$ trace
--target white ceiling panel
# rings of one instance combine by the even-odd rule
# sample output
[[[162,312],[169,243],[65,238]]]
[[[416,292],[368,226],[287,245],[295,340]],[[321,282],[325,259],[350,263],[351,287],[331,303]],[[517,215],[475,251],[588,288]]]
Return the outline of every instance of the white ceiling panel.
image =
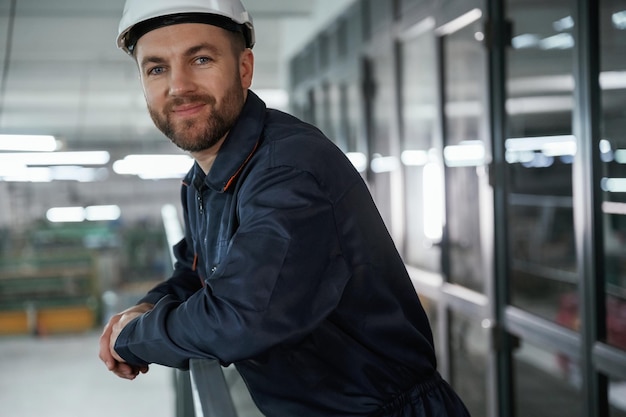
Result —
[[[52,134],[63,139],[68,149],[89,147],[90,143],[101,145],[118,146],[128,143],[163,141],[163,137],[154,127],[146,111],[134,62],[116,48],[115,39],[124,0],[0,0],[0,133],[25,133]],[[287,80],[286,53],[295,39],[301,39],[307,27],[319,23],[320,7],[328,10],[328,1],[246,0],[246,5],[254,19],[256,32],[254,89],[271,90],[285,88]],[[298,34],[284,32],[292,27],[287,22],[298,22]],[[332,4],[343,3],[347,6],[352,0],[336,0]]]

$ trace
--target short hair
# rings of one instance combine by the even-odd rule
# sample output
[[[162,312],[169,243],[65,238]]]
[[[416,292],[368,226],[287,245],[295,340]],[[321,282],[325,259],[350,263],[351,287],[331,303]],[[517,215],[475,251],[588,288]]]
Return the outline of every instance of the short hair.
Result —
[[[231,47],[233,53],[237,58],[246,48],[246,41],[245,37],[243,33],[239,31],[233,31],[224,29],[230,41]]]

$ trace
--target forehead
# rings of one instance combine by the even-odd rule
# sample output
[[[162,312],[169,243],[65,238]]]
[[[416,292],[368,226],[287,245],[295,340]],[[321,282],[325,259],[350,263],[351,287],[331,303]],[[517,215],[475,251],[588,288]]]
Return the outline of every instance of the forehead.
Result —
[[[225,29],[216,26],[200,23],[183,23],[174,25],[161,27],[153,30],[143,35],[137,42],[135,50],[135,55],[137,59],[148,54],[151,55],[165,55],[170,54],[183,53],[190,48],[200,44],[209,45],[213,48],[219,51],[230,47],[230,39]]]

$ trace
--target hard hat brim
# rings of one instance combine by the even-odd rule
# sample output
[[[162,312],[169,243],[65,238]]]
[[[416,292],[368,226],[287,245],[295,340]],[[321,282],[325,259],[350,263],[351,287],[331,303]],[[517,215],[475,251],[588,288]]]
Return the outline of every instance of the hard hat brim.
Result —
[[[201,23],[219,27],[229,31],[242,33],[246,41],[246,47],[251,47],[251,42],[244,25],[239,24],[227,17],[219,15],[202,13],[179,13],[170,15],[160,16],[143,21],[133,26],[124,34],[123,47],[132,53],[137,42],[142,36],[151,31],[162,27],[186,23]]]

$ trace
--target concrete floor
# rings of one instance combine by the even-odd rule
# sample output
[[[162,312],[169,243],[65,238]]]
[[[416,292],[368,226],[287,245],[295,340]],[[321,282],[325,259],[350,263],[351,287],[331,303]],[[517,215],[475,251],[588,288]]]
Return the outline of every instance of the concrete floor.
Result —
[[[11,337],[0,337],[0,417],[33,417],[37,416],[56,417],[175,417],[175,396],[172,369],[156,366],[151,367],[149,373],[131,381],[119,379],[107,370],[98,358],[98,332],[85,334],[39,338],[29,336]]]
[[[98,358],[98,347],[99,332],[41,337],[28,336],[0,337],[0,417],[111,417],[176,417],[177,412],[175,370],[153,364],[147,374],[138,376],[134,381],[123,380],[108,371]],[[263,417],[251,400],[243,381],[233,367],[228,367],[224,372],[238,417]]]

